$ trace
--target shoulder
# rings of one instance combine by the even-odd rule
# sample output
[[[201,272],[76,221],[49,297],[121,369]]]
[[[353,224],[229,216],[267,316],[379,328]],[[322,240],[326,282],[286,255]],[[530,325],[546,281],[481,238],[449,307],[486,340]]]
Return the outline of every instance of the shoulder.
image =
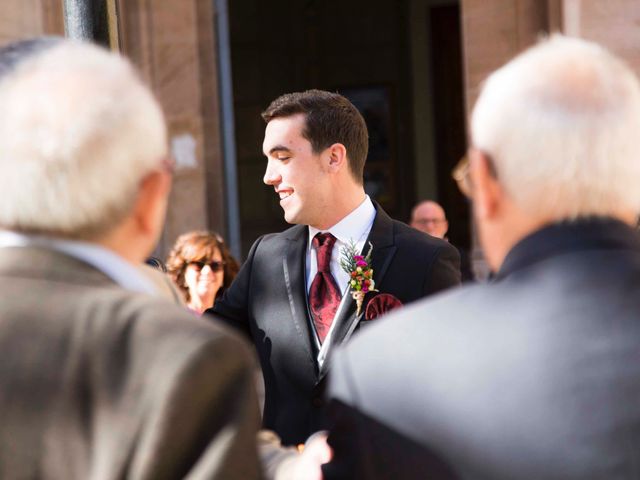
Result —
[[[259,237],[252,246],[250,255],[253,253],[270,253],[287,245],[291,241],[301,241],[306,240],[306,234],[308,230],[306,225],[295,225],[281,232],[265,234]]]
[[[147,278],[151,280],[159,293],[166,299],[171,301],[179,305],[184,306],[186,302],[174,283],[167,274],[148,265],[143,264],[139,266],[140,272]]]
[[[338,350],[332,360],[328,396],[334,405],[347,405],[365,416],[359,427],[373,433],[377,424],[384,424],[389,432],[401,432],[404,438],[425,439],[425,431],[431,431],[431,439],[437,438],[437,427],[459,419],[459,408],[469,398],[474,398],[474,390],[481,381],[476,364],[482,363],[482,352],[492,348],[485,344],[486,332],[478,316],[477,303],[484,294],[484,287],[471,286],[445,292],[403,307],[386,316],[374,320],[377,324],[372,325]]]
[[[185,361],[194,354],[206,353],[227,362],[245,362],[250,356],[250,351],[245,342],[232,330],[216,321],[207,320],[196,316],[182,307],[162,298],[127,292],[121,292],[102,299],[97,307],[101,312],[92,329],[91,341],[97,350],[126,348],[130,356],[161,363]]]
[[[348,363],[354,371],[354,378],[366,378],[371,375],[384,375],[395,370],[407,370],[418,361],[422,365],[429,362],[425,358],[434,359],[441,355],[454,355],[456,351],[465,352],[465,339],[473,339],[478,333],[475,328],[486,328],[485,318],[482,312],[489,308],[495,295],[490,285],[478,284],[452,289],[412,303],[374,321],[377,322],[355,337],[339,351],[335,358],[335,366]],[[388,362],[389,358],[393,358],[394,362]],[[483,333],[476,338],[483,338]]]
[[[389,225],[393,237],[392,242],[396,249],[394,257],[394,262],[412,271],[430,272],[434,264],[452,270],[451,282],[447,282],[443,287],[459,284],[459,273],[460,255],[457,249],[447,241],[431,236],[412,228],[400,221],[389,219]],[[436,287],[434,291],[441,290]]]
[[[473,388],[483,375],[483,364],[497,357],[502,343],[481,311],[489,308],[490,299],[482,300],[488,290],[483,286],[474,285],[445,292],[406,306],[374,321],[378,322],[356,336],[338,350],[332,360],[328,398],[354,407],[373,418],[382,418],[392,426],[421,435],[416,431],[424,427],[425,418],[437,419],[426,412],[447,412],[461,401],[473,394]],[[406,411],[406,416],[397,416],[398,411]],[[398,397],[398,391],[405,392]],[[488,351],[491,357],[484,356]]]
[[[418,249],[424,249],[432,251],[436,251],[457,252],[457,249],[445,240],[428,235],[413,228],[400,221],[392,220],[395,242],[404,246],[412,246]]]
[[[373,228],[377,236],[381,237],[387,241],[391,241],[398,246],[400,250],[408,253],[412,252],[419,255],[423,254],[427,252],[431,254],[442,252],[446,252],[457,254],[457,249],[446,241],[426,234],[415,229],[402,222],[391,218],[378,204],[376,207],[376,217],[374,221]]]

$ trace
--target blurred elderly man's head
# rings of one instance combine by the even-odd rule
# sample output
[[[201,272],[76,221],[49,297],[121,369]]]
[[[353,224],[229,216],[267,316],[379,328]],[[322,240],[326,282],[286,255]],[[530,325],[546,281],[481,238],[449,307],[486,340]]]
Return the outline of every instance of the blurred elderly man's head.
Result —
[[[0,206],[0,228],[21,232],[120,244],[123,236],[133,236],[131,245],[134,258],[143,257],[156,240],[162,224],[170,182],[169,174],[163,167],[167,157],[166,127],[158,104],[127,61],[121,57],[95,46],[59,39],[34,43],[35,47],[26,49],[14,44],[0,52],[0,105],[0,190],[4,193]]]
[[[488,79],[475,106],[471,119],[470,182],[475,214],[483,247],[492,268],[497,269],[511,246],[526,234],[548,223],[591,216],[610,216],[632,223],[640,209],[640,144],[636,138],[640,129],[640,84],[628,66],[600,46],[578,39],[554,36],[528,50],[492,74]]]

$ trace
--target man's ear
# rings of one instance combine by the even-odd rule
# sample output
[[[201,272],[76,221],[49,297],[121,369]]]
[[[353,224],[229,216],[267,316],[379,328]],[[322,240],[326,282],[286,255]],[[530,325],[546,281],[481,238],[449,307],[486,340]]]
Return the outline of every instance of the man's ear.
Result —
[[[329,171],[333,172],[337,172],[342,168],[347,168],[347,154],[346,149],[344,145],[340,143],[335,143],[329,147],[324,151],[327,156],[328,162],[328,167]]]
[[[476,214],[481,218],[489,220],[493,219],[499,211],[503,200],[504,192],[495,175],[492,167],[490,158],[485,154],[478,150],[473,149],[469,152],[470,160],[470,168],[471,184],[473,185],[472,198]]]
[[[134,209],[134,219],[139,229],[146,234],[154,236],[158,235],[162,229],[164,222],[169,193],[171,188],[172,178],[169,172],[162,170],[156,170],[149,174],[141,181]]]

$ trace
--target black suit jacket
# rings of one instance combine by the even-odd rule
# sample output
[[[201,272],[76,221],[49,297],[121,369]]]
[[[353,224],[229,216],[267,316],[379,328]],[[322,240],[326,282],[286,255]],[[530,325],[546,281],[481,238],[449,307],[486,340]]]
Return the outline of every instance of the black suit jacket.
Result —
[[[509,253],[494,284],[465,287],[416,304],[389,316],[385,322],[361,334],[334,357],[330,385],[332,429],[328,439],[335,452],[333,462],[323,467],[326,479],[605,479],[640,479],[640,243],[636,231],[613,220],[593,220],[544,228],[521,242]]]
[[[305,276],[305,258],[308,239],[308,226],[297,225],[281,233],[266,235],[256,241],[233,284],[209,311],[249,335],[257,349],[265,381],[265,401],[263,425],[279,434],[284,444],[303,443],[310,434],[324,427],[324,379],[329,363],[325,362],[321,369],[318,364],[316,348],[309,316]],[[459,258],[456,249],[444,241],[427,236],[391,218],[377,205],[377,213],[368,240],[373,244],[372,265],[377,290],[395,295],[402,303],[409,303],[426,295],[460,283]],[[362,315],[356,316],[355,302],[349,297],[346,307],[334,320],[333,344],[337,345],[346,341],[361,322]]]

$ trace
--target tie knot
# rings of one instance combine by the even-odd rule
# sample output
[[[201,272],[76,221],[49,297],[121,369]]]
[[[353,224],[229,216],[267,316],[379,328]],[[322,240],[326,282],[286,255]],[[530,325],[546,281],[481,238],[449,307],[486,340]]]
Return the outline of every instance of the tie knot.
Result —
[[[333,247],[337,239],[329,231],[324,233],[319,233],[315,235],[312,241],[313,246],[317,249],[317,261],[318,271],[323,272],[330,272],[330,264]]]
[[[315,248],[332,248],[336,241],[336,239],[329,231],[324,233],[319,233],[315,235],[312,242]]]

